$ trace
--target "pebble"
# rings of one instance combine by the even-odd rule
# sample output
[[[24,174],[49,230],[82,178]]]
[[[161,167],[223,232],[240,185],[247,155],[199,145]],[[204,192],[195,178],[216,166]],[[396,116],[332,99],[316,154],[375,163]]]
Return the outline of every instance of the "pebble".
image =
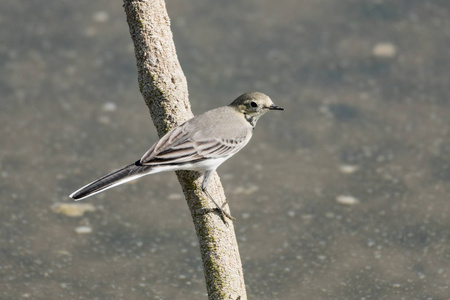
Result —
[[[102,105],[102,110],[106,112],[112,112],[117,110],[117,105],[113,102],[107,102]]]
[[[104,22],[108,21],[109,17],[109,16],[108,12],[104,11],[97,11],[93,16],[93,20],[100,23],[104,23]]]
[[[51,209],[54,213],[63,214],[70,217],[79,217],[83,216],[86,212],[92,212],[96,211],[95,206],[89,203],[55,203],[50,207]]]
[[[359,200],[356,198],[352,196],[346,195],[341,195],[336,198],[337,203],[344,205],[352,206],[353,205],[359,204]]]
[[[380,43],[376,44],[372,50],[372,54],[376,57],[383,58],[391,58],[395,56],[397,52],[396,46],[391,43],[381,42],[383,43]]]
[[[355,172],[359,169],[359,166],[355,165],[341,165],[339,168],[340,171],[345,174],[351,174]]]
[[[78,234],[88,234],[92,233],[92,228],[88,226],[80,226],[75,228],[75,232]]]

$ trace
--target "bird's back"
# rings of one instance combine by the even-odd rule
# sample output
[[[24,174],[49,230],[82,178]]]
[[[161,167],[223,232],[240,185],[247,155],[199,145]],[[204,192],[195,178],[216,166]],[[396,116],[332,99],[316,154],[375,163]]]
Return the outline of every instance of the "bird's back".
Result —
[[[186,130],[192,132],[194,136],[200,134],[204,138],[218,138],[232,140],[236,139],[240,140],[245,139],[248,141],[252,136],[253,128],[245,119],[243,115],[230,106],[224,106],[206,112],[193,118],[184,124]]]

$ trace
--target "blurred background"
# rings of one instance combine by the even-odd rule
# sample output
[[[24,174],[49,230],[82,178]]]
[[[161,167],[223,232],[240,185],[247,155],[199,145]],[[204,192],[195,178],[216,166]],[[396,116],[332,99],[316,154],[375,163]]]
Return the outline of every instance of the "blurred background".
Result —
[[[187,79],[194,114],[228,104],[244,91],[255,90],[265,92],[286,111],[266,115],[260,120],[249,146],[218,169],[230,204],[243,263],[249,299],[448,299],[450,276],[450,99],[450,2],[443,0],[340,0],[225,1],[167,1],[178,56]],[[84,184],[140,158],[158,137],[138,88],[134,53],[121,1],[7,1],[0,1],[0,144],[0,299],[207,299],[197,239],[181,189],[173,173],[153,175],[89,198],[73,208],[68,195]]]

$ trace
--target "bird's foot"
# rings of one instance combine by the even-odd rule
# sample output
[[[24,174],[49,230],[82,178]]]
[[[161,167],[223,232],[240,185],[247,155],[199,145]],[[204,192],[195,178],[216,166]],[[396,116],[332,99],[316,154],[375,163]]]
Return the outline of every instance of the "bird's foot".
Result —
[[[204,214],[213,212],[217,212],[221,215],[220,216],[224,223],[228,223],[226,222],[226,218],[230,219],[232,221],[237,220],[223,209],[223,207],[226,203],[223,204],[222,207],[210,208],[205,208],[199,209],[194,212],[197,214]]]

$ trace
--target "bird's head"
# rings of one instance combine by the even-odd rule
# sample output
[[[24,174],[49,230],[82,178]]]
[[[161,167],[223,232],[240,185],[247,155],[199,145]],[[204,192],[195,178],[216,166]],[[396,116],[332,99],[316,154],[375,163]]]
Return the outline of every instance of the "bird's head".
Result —
[[[260,116],[270,110],[284,110],[282,107],[275,105],[271,99],[266,95],[262,93],[258,92],[250,92],[242,94],[229,105],[244,115],[247,120],[254,127]]]

